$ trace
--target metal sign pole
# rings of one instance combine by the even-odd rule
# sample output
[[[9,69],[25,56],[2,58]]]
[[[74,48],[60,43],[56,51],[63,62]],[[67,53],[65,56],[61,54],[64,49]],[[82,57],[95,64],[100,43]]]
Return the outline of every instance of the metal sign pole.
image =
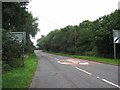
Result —
[[[116,43],[114,43],[114,59],[116,59]]]
[[[22,44],[22,66],[24,66],[24,48]]]

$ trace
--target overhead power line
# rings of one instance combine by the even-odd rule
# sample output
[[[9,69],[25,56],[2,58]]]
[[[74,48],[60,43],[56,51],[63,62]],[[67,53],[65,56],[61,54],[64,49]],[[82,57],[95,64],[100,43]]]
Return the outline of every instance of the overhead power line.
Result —
[[[38,16],[41,18],[50,22],[61,26],[61,24],[59,24],[59,23],[54,21],[42,16]]]

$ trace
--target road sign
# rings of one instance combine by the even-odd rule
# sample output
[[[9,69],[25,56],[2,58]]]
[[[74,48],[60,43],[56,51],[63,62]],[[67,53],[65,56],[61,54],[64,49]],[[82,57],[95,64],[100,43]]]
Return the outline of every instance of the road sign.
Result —
[[[113,37],[114,49],[114,59],[116,59],[116,44],[119,44],[120,42],[120,30],[113,30]]]
[[[120,41],[119,37],[114,37],[114,43],[120,43]]]
[[[22,64],[24,67],[24,46],[23,46],[26,40],[26,32],[11,32],[11,34],[15,36],[16,38],[17,36],[17,39],[21,45],[22,49],[22,57],[21,55],[22,59]]]
[[[113,30],[113,42],[116,43],[120,43],[120,30]]]
[[[11,32],[11,34],[13,34],[16,38],[17,36],[17,40],[20,42],[24,41],[22,40],[26,41],[26,32]]]

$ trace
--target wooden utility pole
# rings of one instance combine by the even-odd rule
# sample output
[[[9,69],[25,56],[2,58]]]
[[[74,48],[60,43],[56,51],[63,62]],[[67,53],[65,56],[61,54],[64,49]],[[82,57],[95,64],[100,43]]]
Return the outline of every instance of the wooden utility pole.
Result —
[[[76,47],[76,28],[74,33],[75,39],[75,49]]]

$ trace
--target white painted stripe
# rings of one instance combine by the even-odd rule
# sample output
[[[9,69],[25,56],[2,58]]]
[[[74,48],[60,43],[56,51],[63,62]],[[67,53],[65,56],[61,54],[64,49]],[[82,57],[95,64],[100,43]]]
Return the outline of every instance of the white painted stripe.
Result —
[[[101,77],[97,76],[97,80],[98,79]]]
[[[59,61],[57,62],[61,64],[61,62]]]
[[[89,75],[92,75],[92,73],[90,73],[84,70],[77,67],[75,68]]]
[[[88,65],[88,63],[86,62],[84,63],[78,63],[81,65]]]
[[[58,61],[58,63],[63,64],[69,64],[71,63],[67,63]]]
[[[109,81],[105,79],[102,79],[103,81],[116,87],[120,88],[120,86]]]

